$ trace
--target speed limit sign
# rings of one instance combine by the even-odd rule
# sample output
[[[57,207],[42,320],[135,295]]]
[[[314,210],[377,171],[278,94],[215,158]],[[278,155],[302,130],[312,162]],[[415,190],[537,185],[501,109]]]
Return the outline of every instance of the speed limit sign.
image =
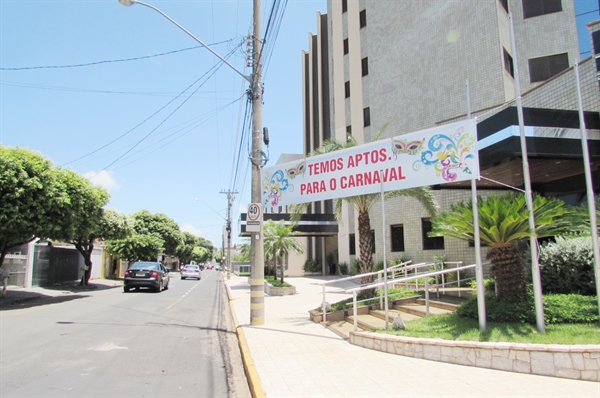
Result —
[[[247,217],[246,224],[246,231],[251,232],[260,232],[262,217],[262,210],[260,204],[256,203],[251,203],[248,207]]]

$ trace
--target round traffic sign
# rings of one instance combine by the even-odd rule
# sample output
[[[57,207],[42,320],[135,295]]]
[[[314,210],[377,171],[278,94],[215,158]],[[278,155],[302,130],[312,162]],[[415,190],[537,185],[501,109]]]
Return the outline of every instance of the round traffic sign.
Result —
[[[249,221],[256,221],[260,219],[261,213],[261,209],[259,205],[255,203],[253,203],[249,205],[248,210],[248,216],[247,216]]]

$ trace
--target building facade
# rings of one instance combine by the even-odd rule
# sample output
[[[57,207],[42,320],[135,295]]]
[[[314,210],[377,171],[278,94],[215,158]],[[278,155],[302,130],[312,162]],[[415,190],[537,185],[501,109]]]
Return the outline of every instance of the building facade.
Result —
[[[534,192],[561,197],[571,204],[579,204],[585,196],[574,66],[580,60],[574,4],[573,0],[422,0],[418,1],[328,0],[327,15],[317,14],[317,33],[309,35],[308,50],[303,53],[304,155],[308,155],[328,138],[344,141],[349,133],[361,144],[372,141],[378,133],[382,139],[422,130],[465,118],[467,111],[467,89],[472,116],[477,118],[481,179],[477,182],[478,194],[485,197],[502,191],[523,189],[522,149],[519,145],[515,79],[519,79],[523,102],[532,185]],[[374,261],[382,261],[385,238],[387,259],[404,258],[414,262],[433,261],[437,256],[471,265],[475,259],[473,246],[461,241],[427,237],[430,217],[415,199],[400,198],[386,201],[386,225],[383,229],[380,207],[371,208],[370,214],[375,243]],[[595,63],[590,59],[580,63],[581,84],[594,178],[598,182],[599,105]],[[351,263],[357,257],[358,239],[356,215],[352,208],[343,208],[343,221],[338,227],[337,244],[329,247],[314,239],[312,256],[323,259],[335,249],[339,262]],[[449,210],[450,204],[471,199],[470,183],[433,186],[441,211]],[[318,214],[332,214],[332,201],[314,202],[308,212]],[[512,46],[509,14],[512,18],[516,49]]]

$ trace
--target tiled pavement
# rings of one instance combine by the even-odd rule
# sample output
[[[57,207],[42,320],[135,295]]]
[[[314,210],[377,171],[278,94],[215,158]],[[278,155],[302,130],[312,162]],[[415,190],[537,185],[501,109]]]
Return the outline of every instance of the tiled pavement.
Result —
[[[248,278],[231,275],[231,279],[226,281],[231,302],[243,340],[252,368],[249,373],[256,383],[255,393],[272,397],[525,397],[600,397],[600,383],[524,374],[457,365],[393,355],[354,346],[324,327],[309,320],[308,310],[318,307],[322,300],[322,286],[316,284],[329,277],[309,277],[287,278],[288,282],[296,287],[297,294],[290,296],[265,296],[265,324],[261,326],[250,326],[250,291]],[[350,296],[342,293],[328,293],[327,301],[333,303]],[[328,287],[327,292],[337,289]]]

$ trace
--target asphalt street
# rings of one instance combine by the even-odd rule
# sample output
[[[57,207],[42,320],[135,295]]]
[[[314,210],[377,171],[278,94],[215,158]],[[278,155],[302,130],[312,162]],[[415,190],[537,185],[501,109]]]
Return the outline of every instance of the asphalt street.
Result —
[[[179,273],[172,273],[169,289],[159,293],[143,290],[124,293],[120,286],[109,289],[77,293],[57,300],[47,299],[29,304],[6,307],[0,313],[0,347],[2,354],[0,361],[0,396],[5,397],[198,397],[250,397],[227,299],[220,272],[205,270],[201,281],[179,279]]]

